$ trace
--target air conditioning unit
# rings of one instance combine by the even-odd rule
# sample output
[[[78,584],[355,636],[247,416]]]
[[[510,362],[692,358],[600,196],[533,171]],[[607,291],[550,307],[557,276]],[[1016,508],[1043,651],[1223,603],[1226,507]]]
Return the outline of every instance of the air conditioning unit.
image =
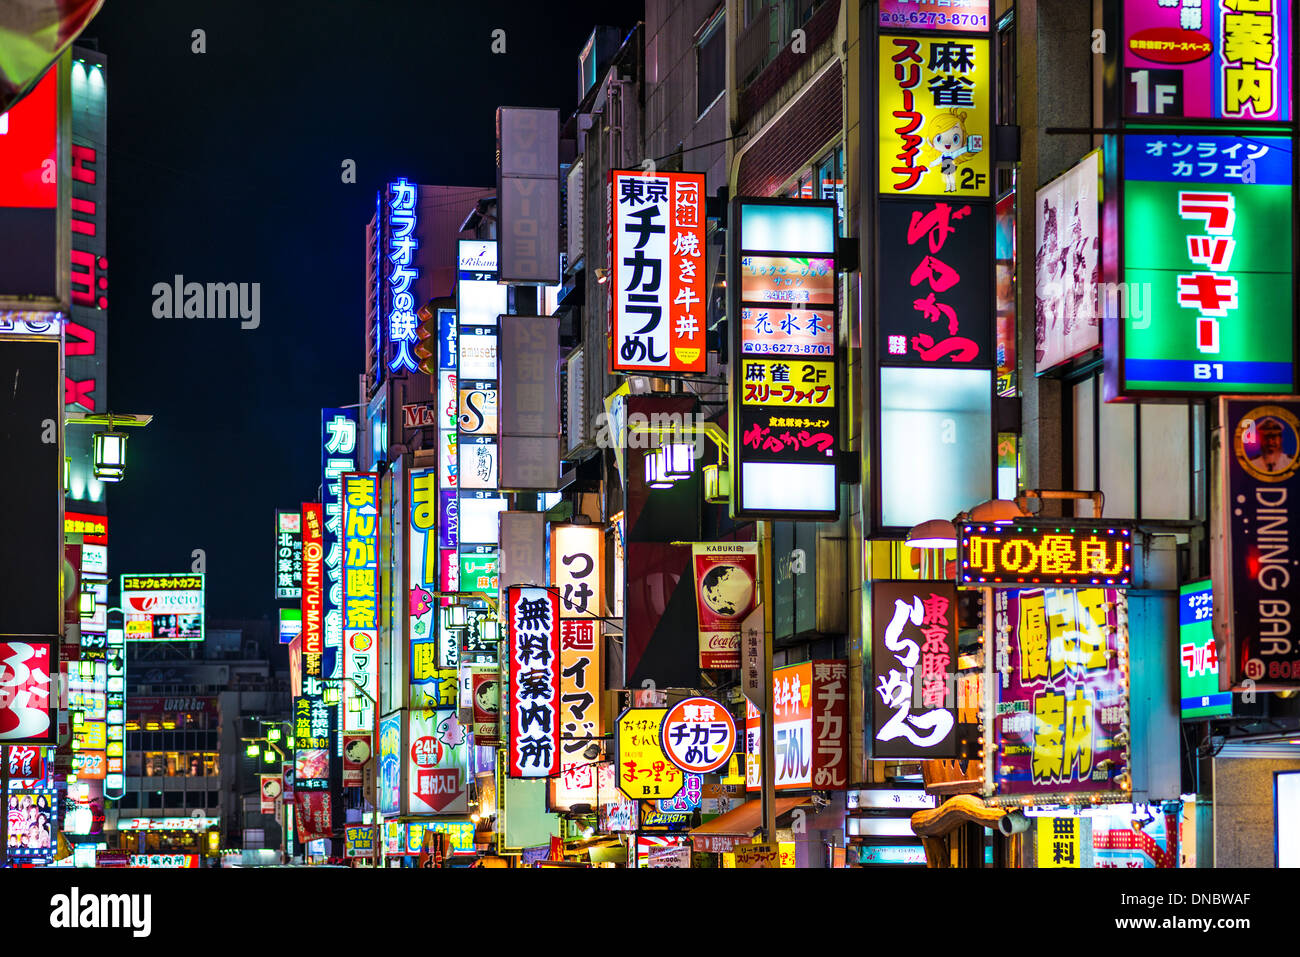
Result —
[[[585,250],[585,217],[584,166],[582,160],[578,160],[570,168],[567,181],[566,209],[567,217],[567,261],[570,266],[582,260]]]
[[[586,444],[587,440],[587,427],[585,411],[585,376],[584,351],[580,346],[566,359],[566,387],[565,406],[567,426],[566,431],[566,454]]]

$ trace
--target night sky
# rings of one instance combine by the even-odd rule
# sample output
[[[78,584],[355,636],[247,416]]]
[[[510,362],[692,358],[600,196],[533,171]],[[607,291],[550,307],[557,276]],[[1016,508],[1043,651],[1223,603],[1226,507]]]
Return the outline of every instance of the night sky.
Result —
[[[131,432],[126,481],[109,491],[110,573],[189,571],[193,549],[206,550],[208,619],[273,617],[273,509],[314,499],[320,480],[320,408],[356,403],[363,362],[364,234],[379,187],[398,175],[423,184],[485,186],[494,184],[494,109],[499,105],[558,107],[566,117],[577,104],[577,56],[594,24],[633,26],[644,4],[607,2],[526,3],[363,0],[323,3],[298,0],[110,0],[84,33],[108,58],[109,406],[113,411],[154,414],[152,426]],[[180,273],[186,281],[261,283],[260,328],[242,330],[238,319],[154,319],[152,287]],[[507,53],[491,53],[492,30],[505,29]],[[356,184],[341,183],[343,160],[356,160]],[[206,54],[191,53],[194,29],[206,30]]]

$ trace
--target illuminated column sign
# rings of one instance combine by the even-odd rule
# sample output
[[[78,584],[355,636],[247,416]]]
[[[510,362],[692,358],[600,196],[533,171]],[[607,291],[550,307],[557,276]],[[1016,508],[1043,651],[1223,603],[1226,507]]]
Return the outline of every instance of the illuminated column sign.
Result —
[[[300,599],[302,591],[302,544],[301,513],[297,510],[276,510],[276,574],[275,599]]]
[[[740,361],[740,374],[732,376],[729,411],[732,484],[731,515],[736,518],[832,521],[839,513],[840,420],[836,385],[837,278],[835,254],[836,214],[834,201],[753,199],[740,197],[733,201],[731,218],[737,238],[728,253],[730,315],[740,317],[734,325],[732,354]]]
[[[459,413],[458,367],[459,358],[457,314],[455,309],[440,309],[438,313],[439,325],[439,349],[438,408],[437,412],[439,465],[436,484],[437,506],[437,551],[428,553],[435,559],[433,567],[426,570],[426,585],[433,590],[451,594],[459,590],[459,560],[458,427]],[[431,534],[428,543],[434,543]]]
[[[607,220],[610,238],[606,265],[612,284],[609,296],[610,370],[627,372],[640,370],[685,373],[705,373],[707,366],[704,325],[707,294],[705,260],[704,174],[691,173],[649,173],[610,171]]]
[[[376,551],[379,517],[377,498],[377,478],[373,472],[343,475],[344,517],[343,565],[344,701],[344,732],[373,730],[377,679],[378,580]]]
[[[331,408],[322,410],[323,429],[322,482],[324,589],[324,647],[335,650],[335,661],[327,666],[323,677],[336,678],[342,663],[337,659],[342,647],[342,546],[343,511],[341,475],[356,470],[358,429],[356,409]]]
[[[458,248],[457,326],[455,339],[457,400],[454,466],[444,460],[443,469],[455,467],[449,478],[458,492],[456,522],[458,559],[454,573],[458,592],[495,591],[498,587],[498,527],[496,512],[505,508],[506,502],[499,492],[499,448],[497,425],[499,317],[507,310],[507,287],[497,282],[497,244],[493,241],[461,241]]]
[[[107,770],[103,786],[105,797],[114,800],[120,799],[124,793],[124,766],[126,679],[127,662],[124,631],[120,628],[110,628],[107,633],[106,684],[106,709],[105,713]]]
[[[388,338],[397,351],[387,365],[390,372],[417,371],[417,365],[410,351],[411,345],[417,341],[415,308],[417,304],[410,287],[420,274],[414,258],[420,244],[416,235],[418,187],[403,178],[389,184],[387,202],[389,286]]]

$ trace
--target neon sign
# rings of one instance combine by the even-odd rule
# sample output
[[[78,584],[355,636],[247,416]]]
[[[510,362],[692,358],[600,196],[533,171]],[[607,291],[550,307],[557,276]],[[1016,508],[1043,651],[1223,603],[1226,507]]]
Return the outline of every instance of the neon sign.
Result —
[[[991,525],[963,523],[960,527],[959,584],[966,585],[1013,586],[1039,584],[1070,586],[1105,585],[1115,588],[1129,588],[1132,574],[1131,529],[1126,527],[1086,527],[1019,525]]]
[[[417,366],[410,352],[410,345],[417,340],[414,296],[410,290],[411,284],[419,275],[418,267],[414,266],[414,253],[419,247],[418,239],[414,234],[417,219],[416,208],[417,187],[403,178],[389,184],[389,261],[392,265],[389,281],[390,289],[389,338],[397,346],[397,353],[388,364],[391,372],[405,370],[416,372]]]

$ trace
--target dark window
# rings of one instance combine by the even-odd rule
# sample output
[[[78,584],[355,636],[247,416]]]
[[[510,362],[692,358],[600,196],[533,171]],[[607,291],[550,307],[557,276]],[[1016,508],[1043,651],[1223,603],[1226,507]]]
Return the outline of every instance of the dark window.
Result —
[[[697,45],[696,55],[697,63],[697,116],[702,115],[724,90],[725,84],[725,38],[726,32],[723,27],[724,19],[720,13],[707,28]]]
[[[129,791],[124,793],[118,805],[124,809],[135,809],[139,807],[139,792]]]
[[[149,809],[160,809],[163,805],[163,796],[161,792],[151,791],[146,793],[146,807]]]
[[[164,806],[167,808],[180,808],[184,806],[184,792],[178,791],[169,791],[164,793]]]
[[[218,808],[220,805],[220,792],[216,790],[207,790],[206,808]]]

